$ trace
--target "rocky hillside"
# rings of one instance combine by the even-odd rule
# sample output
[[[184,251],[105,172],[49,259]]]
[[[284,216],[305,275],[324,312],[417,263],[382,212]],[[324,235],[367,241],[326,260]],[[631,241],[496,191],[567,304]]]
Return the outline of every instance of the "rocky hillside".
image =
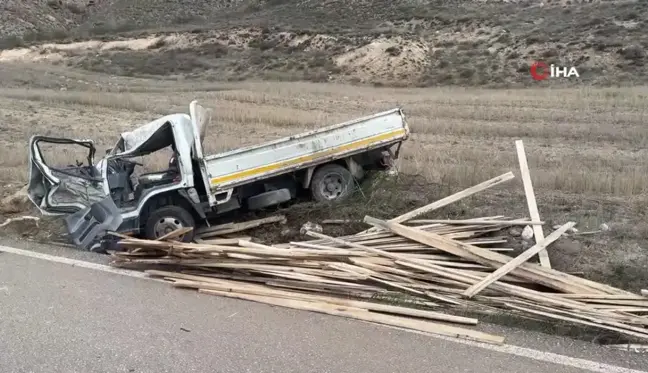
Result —
[[[648,46],[648,1],[530,1],[330,0],[51,0],[5,0],[0,16],[0,48],[9,49],[39,44],[46,40],[60,43],[93,39],[122,41],[111,46],[83,43],[63,48],[53,45],[0,55],[0,60],[55,58],[86,69],[120,75],[179,75],[217,80],[254,78],[360,82],[381,85],[419,86],[444,85],[519,86],[534,84],[644,84],[648,79],[646,50]],[[529,74],[529,65],[538,60],[564,67],[575,66],[581,78],[534,81]]]

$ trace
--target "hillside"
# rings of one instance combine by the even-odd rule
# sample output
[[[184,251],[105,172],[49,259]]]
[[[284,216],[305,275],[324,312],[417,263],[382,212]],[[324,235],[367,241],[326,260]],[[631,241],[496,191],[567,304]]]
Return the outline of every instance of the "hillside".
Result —
[[[111,46],[84,43],[62,48],[55,45],[29,51],[0,55],[2,61],[26,59],[53,59],[94,71],[133,76],[153,75],[160,76],[179,75],[211,80],[267,79],[358,82],[380,85],[416,86],[450,85],[505,86],[579,84],[612,85],[644,84],[648,79],[646,52],[648,42],[648,1],[571,2],[541,1],[510,2],[472,1],[380,0],[276,0],[256,1],[234,0],[143,0],[45,1],[22,1],[8,0],[0,13],[0,48],[9,49],[50,41],[65,42],[87,40],[136,39]],[[576,66],[581,79],[551,79],[539,83],[530,77],[529,67],[536,59],[560,66]]]

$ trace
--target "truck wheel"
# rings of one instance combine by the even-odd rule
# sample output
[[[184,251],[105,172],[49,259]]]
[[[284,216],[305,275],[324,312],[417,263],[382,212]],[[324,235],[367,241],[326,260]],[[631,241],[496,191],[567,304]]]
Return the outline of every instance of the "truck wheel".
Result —
[[[336,164],[328,164],[317,169],[313,175],[310,188],[313,199],[319,202],[338,202],[343,201],[349,198],[353,192],[354,183],[353,176],[347,168]]]
[[[193,217],[188,211],[181,207],[172,205],[170,206],[165,206],[153,211],[146,220],[145,227],[145,237],[148,239],[154,240],[164,235],[184,227],[195,227],[195,221]],[[192,242],[194,235],[194,230],[180,237],[181,242]]]

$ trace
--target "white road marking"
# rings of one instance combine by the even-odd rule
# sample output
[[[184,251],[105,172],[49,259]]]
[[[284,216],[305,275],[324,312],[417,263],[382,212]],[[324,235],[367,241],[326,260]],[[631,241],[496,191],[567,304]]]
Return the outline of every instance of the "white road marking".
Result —
[[[152,278],[142,272],[118,268],[107,265],[80,260],[57,256],[26,250],[10,247],[0,245],[0,252],[4,252],[53,262],[65,264],[73,266],[105,272],[132,277],[150,280],[158,280],[153,278]]]
[[[512,345],[498,345],[483,343],[437,335],[403,328],[395,327],[372,323],[372,324],[399,330],[420,334],[447,341],[480,348],[492,351],[499,352],[545,362],[567,366],[599,373],[648,373],[647,371],[636,370],[558,354]],[[63,257],[41,253],[10,247],[0,245],[0,252],[4,252],[78,267],[137,278],[156,281],[162,281],[148,276],[142,272],[117,268],[106,265]]]
[[[601,363],[584,359],[571,357],[550,352],[543,351],[512,345],[496,345],[438,335],[386,325],[382,326],[428,336],[444,340],[494,351],[532,359],[576,368],[601,373],[648,373],[648,372]]]

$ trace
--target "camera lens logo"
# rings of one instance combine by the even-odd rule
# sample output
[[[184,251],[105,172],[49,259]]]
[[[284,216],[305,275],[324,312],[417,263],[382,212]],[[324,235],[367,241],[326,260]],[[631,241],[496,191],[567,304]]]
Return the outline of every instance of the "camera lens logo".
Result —
[[[538,81],[547,79],[550,75],[550,71],[549,67],[546,63],[542,62],[535,62],[531,65],[530,70],[530,72],[533,79]]]
[[[554,78],[559,77],[566,78],[574,77],[581,78],[577,70],[574,66],[569,67],[557,66],[553,64],[549,65],[547,63],[540,61],[535,61],[530,67],[530,73],[533,79],[537,81],[541,81],[550,78],[548,77]]]

